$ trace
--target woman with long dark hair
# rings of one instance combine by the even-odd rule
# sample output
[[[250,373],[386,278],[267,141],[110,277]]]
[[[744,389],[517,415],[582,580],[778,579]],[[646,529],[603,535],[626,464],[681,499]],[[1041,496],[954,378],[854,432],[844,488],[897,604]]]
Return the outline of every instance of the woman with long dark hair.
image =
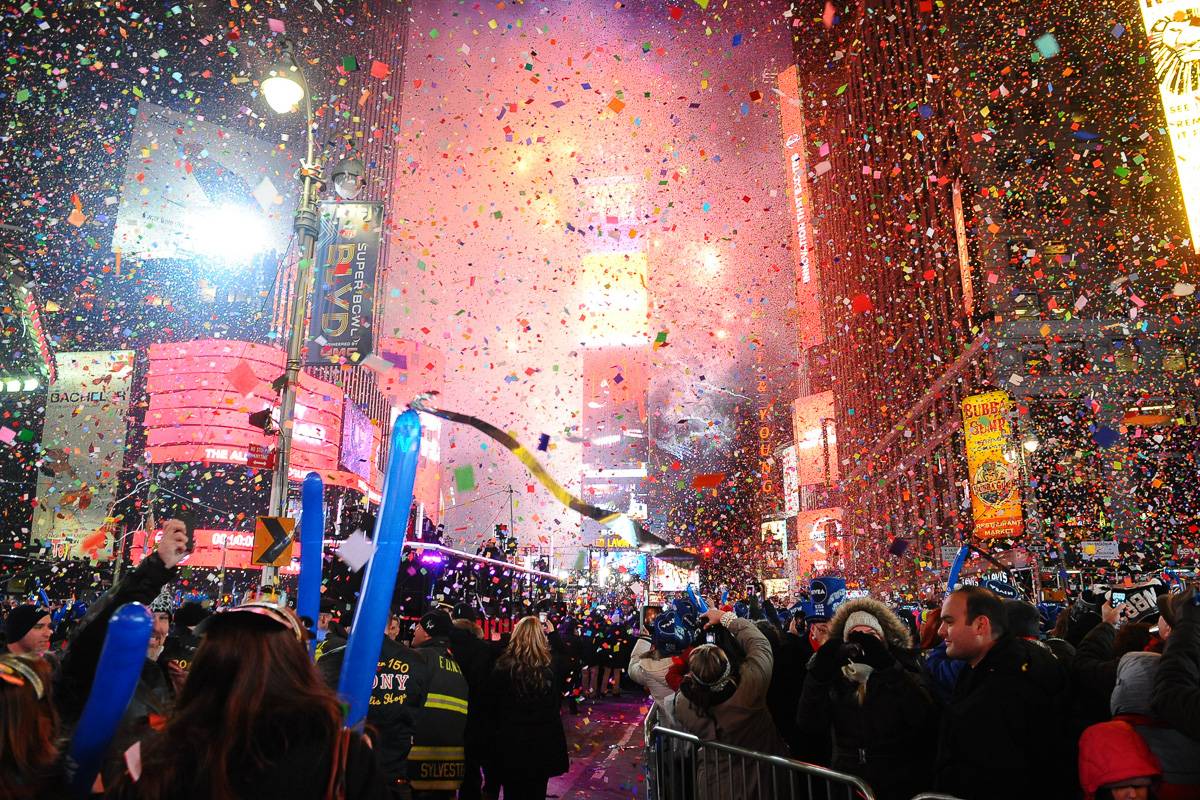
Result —
[[[61,766],[58,736],[58,718],[50,697],[51,683],[51,667],[44,659],[3,653],[0,657],[0,797],[10,800],[48,800],[67,797]]]
[[[545,800],[549,778],[566,772],[569,768],[567,745],[559,710],[565,668],[553,658],[546,633],[537,617],[522,618],[513,629],[509,643],[493,668],[480,699],[484,706],[491,739],[487,753],[488,775],[496,778],[502,786],[504,800]]]
[[[229,800],[233,798],[287,797],[291,800],[382,800],[388,796],[373,753],[362,736],[343,730],[339,702],[322,681],[308,654],[303,627],[292,612],[267,603],[251,603],[214,615],[205,622],[204,639],[195,655],[174,712],[162,733],[143,741],[138,759],[125,758],[129,769],[111,795],[142,800]]]

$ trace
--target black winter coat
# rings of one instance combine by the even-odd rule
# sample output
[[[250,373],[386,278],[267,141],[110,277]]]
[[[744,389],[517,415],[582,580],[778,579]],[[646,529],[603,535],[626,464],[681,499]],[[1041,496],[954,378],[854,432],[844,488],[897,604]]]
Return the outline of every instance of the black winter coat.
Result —
[[[407,761],[412,746],[417,714],[426,701],[430,678],[425,659],[416,651],[384,636],[381,648],[367,714],[367,723],[376,730],[375,747],[381,772],[389,783],[407,776]],[[344,641],[330,637],[319,648],[316,666],[326,684],[336,691],[344,662],[346,645]]]
[[[325,800],[333,757],[333,743],[299,737],[261,770],[248,765],[232,767],[229,775],[235,794],[227,800]],[[376,761],[376,755],[359,734],[352,734],[343,774],[346,800],[389,800],[390,795]],[[169,796],[174,800],[209,800],[208,785],[200,775],[193,780],[187,781],[172,789]],[[106,796],[118,800],[138,800],[141,796],[137,782],[123,782]],[[187,754],[180,753],[178,758],[187,758]]]
[[[1076,649],[1075,656],[1070,665],[1070,672],[1074,701],[1073,715],[1079,732],[1088,726],[1111,719],[1110,701],[1116,682],[1118,659],[1114,658],[1114,646],[1117,629],[1112,625],[1102,622],[1086,634]]]
[[[484,705],[489,739],[484,761],[489,770],[502,779],[506,776],[526,776],[539,779],[562,774],[569,770],[569,760],[566,739],[560,715],[560,687],[564,679],[565,668],[558,658],[545,671],[545,689],[531,696],[518,691],[510,671],[499,662],[491,671],[481,699]]]
[[[788,633],[782,637],[782,643],[774,650],[774,664],[771,681],[767,695],[767,706],[779,732],[794,757],[805,761],[803,752],[806,748],[801,743],[796,718],[807,672],[807,664],[813,653],[807,638]]]
[[[1001,637],[977,666],[963,670],[949,705],[943,713],[936,762],[936,789],[966,800],[1011,800],[1015,798],[1063,798],[1075,796],[1074,764],[1064,719],[1069,698],[1066,671],[1051,653],[1040,645],[1010,637]]]
[[[1200,740],[1200,608],[1186,601],[1182,604],[1180,616],[1167,642],[1155,679],[1152,706],[1155,713],[1175,728],[1193,739]]]
[[[806,678],[799,713],[802,732],[811,734],[831,729],[833,738],[832,769],[861,777],[872,787],[880,800],[907,800],[930,786],[927,761],[928,745],[937,733],[938,707],[930,688],[913,659],[906,658],[890,667],[873,671],[867,683],[865,696],[860,704],[856,685],[840,674],[832,681],[822,681],[812,673]]]
[[[477,700],[481,695],[490,673],[493,661],[493,652],[488,643],[467,630],[455,627],[449,634],[450,649],[468,684],[469,700],[465,740],[468,759],[473,761],[477,756],[476,750],[482,748],[486,733],[486,725],[483,706]]]

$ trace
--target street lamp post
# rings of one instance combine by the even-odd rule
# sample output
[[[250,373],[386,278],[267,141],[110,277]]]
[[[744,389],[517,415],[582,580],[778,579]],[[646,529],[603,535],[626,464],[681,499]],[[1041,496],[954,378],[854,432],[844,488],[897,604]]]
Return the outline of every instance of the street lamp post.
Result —
[[[1028,508],[1030,545],[1029,549],[1032,562],[1032,588],[1035,606],[1042,598],[1041,571],[1041,549],[1045,542],[1036,540],[1042,535],[1042,523],[1037,502],[1036,494],[1031,485],[1028,459],[1039,448],[1041,443],[1035,432],[1027,428],[1024,420],[1016,413],[1011,431],[1015,434],[1013,448],[1021,471],[1021,494],[1023,505]]]
[[[316,152],[313,133],[314,122],[311,93],[303,72],[296,60],[294,42],[283,40],[281,57],[260,84],[260,91],[275,113],[286,114],[296,109],[302,99],[305,112],[306,157],[299,171],[302,189],[293,227],[297,237],[299,254],[293,295],[289,311],[286,364],[280,396],[277,457],[272,478],[269,512],[270,516],[283,516],[286,512],[296,401],[302,364],[302,354],[309,303],[315,269],[314,258],[320,227],[318,204],[323,182],[322,154]],[[356,158],[341,162],[335,169],[332,176],[336,191],[345,199],[351,199],[361,190],[363,166]],[[263,572],[263,584],[274,583],[277,572],[275,567],[265,566]]]

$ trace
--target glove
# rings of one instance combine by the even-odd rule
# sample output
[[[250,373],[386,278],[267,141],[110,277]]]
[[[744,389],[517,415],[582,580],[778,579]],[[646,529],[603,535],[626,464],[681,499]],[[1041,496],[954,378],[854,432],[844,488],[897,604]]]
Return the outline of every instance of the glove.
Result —
[[[840,640],[831,638],[816,652],[810,661],[808,667],[809,674],[820,681],[827,682],[832,681],[840,667],[845,661],[842,649],[844,643]]]
[[[896,661],[885,644],[873,635],[856,631],[847,636],[847,642],[854,645],[859,649],[861,654],[854,660],[871,666],[878,670],[886,669],[894,665]]]

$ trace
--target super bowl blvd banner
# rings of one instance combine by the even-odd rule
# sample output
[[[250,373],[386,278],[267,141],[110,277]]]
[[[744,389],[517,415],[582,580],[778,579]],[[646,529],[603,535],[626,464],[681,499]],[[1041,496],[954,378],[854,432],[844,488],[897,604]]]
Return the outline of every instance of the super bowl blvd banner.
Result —
[[[316,248],[315,290],[308,347],[307,364],[358,363],[371,353],[373,343],[372,322],[376,273],[380,254],[383,205],[377,202],[326,202],[321,204],[321,229]]]
[[[975,536],[981,539],[1019,537],[1023,530],[1019,464],[1011,463],[1005,457],[1005,450],[1010,448],[1012,435],[1010,417],[1014,409],[1012,398],[1005,391],[993,391],[967,397],[962,400],[962,410]]]
[[[111,557],[115,523],[110,516],[125,449],[130,386],[134,367],[134,351],[121,350],[56,354],[57,376],[48,389],[42,443],[46,454],[40,470],[30,541],[51,544],[56,557],[84,557],[101,561]]]

